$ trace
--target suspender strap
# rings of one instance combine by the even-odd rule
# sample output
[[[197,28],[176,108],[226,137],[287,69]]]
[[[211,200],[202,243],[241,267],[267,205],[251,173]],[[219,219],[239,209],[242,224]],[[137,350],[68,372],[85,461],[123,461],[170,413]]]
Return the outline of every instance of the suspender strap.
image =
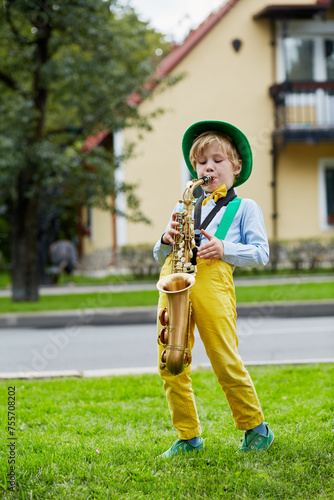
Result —
[[[201,233],[201,229],[205,229],[210,223],[218,212],[222,207],[227,205],[237,197],[233,188],[230,188],[227,193],[227,194],[224,198],[220,198],[217,202],[215,206],[201,224],[201,213],[202,203],[204,198],[204,194],[197,200],[194,211],[194,219],[195,239],[196,245],[199,246],[200,242]]]
[[[201,219],[201,213],[202,203],[204,199],[204,194],[202,194],[197,200],[195,205],[194,212],[194,223],[195,241],[197,246],[199,246],[200,238],[201,233],[199,228]]]
[[[218,238],[218,239],[223,240],[226,236],[227,233],[236,214],[239,208],[242,198],[239,198],[235,197],[228,205],[220,223],[214,236]]]

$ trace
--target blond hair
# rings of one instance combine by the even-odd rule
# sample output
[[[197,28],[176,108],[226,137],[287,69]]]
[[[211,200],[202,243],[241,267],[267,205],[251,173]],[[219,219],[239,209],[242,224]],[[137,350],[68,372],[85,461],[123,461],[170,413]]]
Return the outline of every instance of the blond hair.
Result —
[[[219,132],[213,131],[206,131],[197,137],[194,141],[190,150],[189,157],[191,163],[196,171],[196,164],[199,158],[203,155],[204,149],[208,146],[210,146],[216,142],[219,144],[223,152],[231,162],[235,169],[239,168],[240,162],[240,155],[236,147],[231,138],[227,135]]]

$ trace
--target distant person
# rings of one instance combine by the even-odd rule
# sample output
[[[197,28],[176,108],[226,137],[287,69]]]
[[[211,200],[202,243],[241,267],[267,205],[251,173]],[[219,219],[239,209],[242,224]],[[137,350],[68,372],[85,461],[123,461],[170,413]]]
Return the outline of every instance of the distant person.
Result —
[[[225,394],[237,429],[245,431],[240,451],[245,452],[266,450],[273,444],[274,436],[264,417],[257,394],[250,376],[238,352],[238,339],[236,331],[236,300],[233,279],[234,266],[265,265],[269,259],[269,247],[261,209],[254,200],[237,198],[233,188],[242,184],[249,178],[252,170],[252,151],[246,136],[233,125],[218,121],[203,121],[194,124],[187,129],[183,137],[182,146],[185,162],[193,178],[210,177],[209,183],[203,186],[204,193],[197,201],[194,212],[197,253],[197,270],[196,279],[191,291],[190,350],[194,344],[194,328],[196,324],[214,372]],[[178,454],[203,450],[204,444],[190,376],[191,364],[175,376],[160,366],[160,371],[173,424],[180,438],[161,456],[168,458]],[[182,234],[182,228],[177,222],[175,213],[184,210],[184,203],[178,203],[175,207],[165,232],[156,244],[154,250],[155,259],[162,265],[161,278],[170,275],[172,270],[172,252],[176,236]],[[166,307],[166,293],[160,292],[159,309]],[[166,345],[166,349],[181,349],[179,345]],[[159,361],[165,345],[159,345]],[[220,426],[224,426],[223,415]]]
[[[69,275],[73,272],[77,265],[77,252],[75,247],[73,243],[67,240],[60,240],[51,244],[49,250],[50,260],[52,265],[58,268],[59,272],[65,271],[64,272]]]

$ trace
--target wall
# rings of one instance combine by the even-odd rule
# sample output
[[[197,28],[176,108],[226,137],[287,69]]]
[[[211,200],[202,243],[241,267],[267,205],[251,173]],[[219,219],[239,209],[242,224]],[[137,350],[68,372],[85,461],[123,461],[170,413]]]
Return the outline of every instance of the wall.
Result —
[[[282,240],[291,239],[320,238],[326,239],[334,236],[334,230],[323,231],[320,226],[320,205],[318,183],[318,175],[319,159],[325,157],[330,157],[334,158],[334,144],[328,144],[319,145],[311,144],[305,144],[303,145],[287,145],[280,154],[278,165],[278,180],[277,184],[278,192],[278,238]]]

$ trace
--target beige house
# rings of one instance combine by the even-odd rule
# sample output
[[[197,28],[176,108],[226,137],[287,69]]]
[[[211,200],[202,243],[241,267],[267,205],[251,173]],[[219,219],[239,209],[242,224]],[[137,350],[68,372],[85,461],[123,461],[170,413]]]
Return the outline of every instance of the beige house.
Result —
[[[313,238],[329,239],[334,237],[334,8],[330,0],[229,0],[210,16],[164,59],[159,70],[160,75],[185,75],[177,85],[162,90],[159,86],[155,88],[153,98],[139,103],[141,113],[148,114],[159,108],[166,111],[152,122],[153,131],[143,133],[140,140],[138,130],[128,130],[114,134],[114,147],[120,152],[125,142],[136,142],[136,157],[124,164],[119,173],[120,177],[137,184],[142,210],[152,221],[151,225],[129,223],[118,219],[113,227],[108,215],[95,211],[91,216],[92,235],[83,242],[85,254],[110,249],[116,242],[118,246],[148,243],[153,245],[163,232],[175,204],[181,196],[187,181],[190,177],[182,156],[181,141],[184,131],[193,122],[208,119],[227,121],[239,127],[249,138],[254,156],[253,172],[249,180],[237,189],[238,196],[251,198],[258,202],[262,209],[269,238],[273,240],[289,240]],[[115,203],[124,203],[121,198]]]

